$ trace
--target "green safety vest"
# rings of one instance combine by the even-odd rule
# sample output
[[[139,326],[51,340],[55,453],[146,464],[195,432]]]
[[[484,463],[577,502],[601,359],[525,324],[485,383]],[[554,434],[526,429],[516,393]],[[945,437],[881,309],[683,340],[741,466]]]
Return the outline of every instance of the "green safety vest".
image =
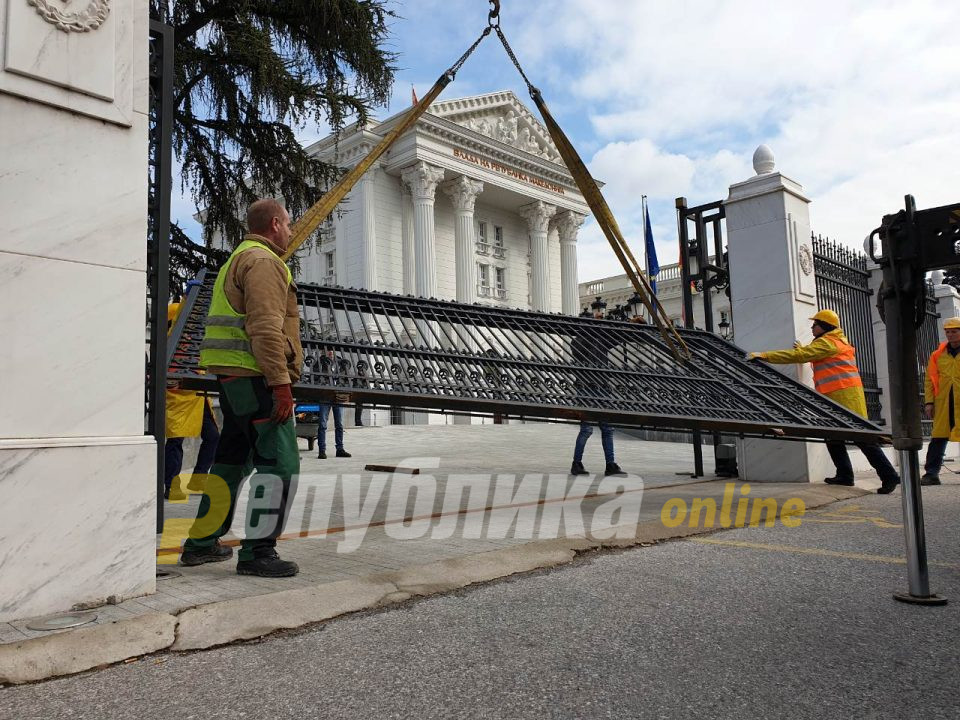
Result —
[[[232,263],[240,253],[255,247],[265,249],[283,265],[286,271],[288,287],[293,281],[289,267],[265,244],[256,240],[244,240],[233,252],[218,273],[213,290],[213,295],[206,319],[204,337],[201,343],[199,366],[204,367],[237,367],[263,373],[253,354],[249,336],[245,330],[245,314],[238,313],[231,305],[224,290],[225,282]]]

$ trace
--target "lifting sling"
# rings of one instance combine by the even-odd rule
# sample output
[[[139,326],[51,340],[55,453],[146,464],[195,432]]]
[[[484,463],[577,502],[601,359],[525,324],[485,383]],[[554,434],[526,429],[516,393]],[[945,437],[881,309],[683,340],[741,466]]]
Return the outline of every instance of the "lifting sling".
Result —
[[[396,140],[413,126],[456,75],[467,59],[490,32],[496,32],[510,58],[525,82],[531,97],[538,108],[552,139],[569,171],[640,298],[670,351],[679,360],[684,361],[690,359],[690,351],[672,324],[652,290],[638,262],[630,250],[616,221],[599,188],[571,143],[549,111],[541,93],[528,79],[501,29],[499,20],[500,0],[490,0],[491,8],[488,17],[488,24],[479,37],[467,50],[435,83],[429,91],[375,147],[294,223],[290,243],[282,259],[287,261],[307,239],[324,221],[374,163],[391,147]]]

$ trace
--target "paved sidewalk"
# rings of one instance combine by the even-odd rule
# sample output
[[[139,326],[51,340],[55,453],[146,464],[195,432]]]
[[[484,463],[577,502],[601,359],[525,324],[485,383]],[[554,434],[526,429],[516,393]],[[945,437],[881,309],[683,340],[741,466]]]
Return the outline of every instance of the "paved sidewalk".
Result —
[[[98,625],[133,619],[172,618],[169,632],[185,632],[187,613],[207,612],[198,624],[219,627],[210,614],[215,608],[248,617],[258,596],[268,603],[299,590],[307,594],[292,599],[307,607],[304,622],[315,621],[316,591],[357,593],[369,577],[384,579],[395,590],[372,594],[367,606],[395,601],[401,595],[435,592],[570,559],[583,550],[604,545],[624,545],[705,532],[721,527],[722,512],[708,524],[706,510],[696,524],[687,520],[667,526],[660,520],[664,504],[672,500],[675,519],[678,503],[692,509],[694,498],[710,499],[721,509],[726,491],[730,509],[728,522],[733,522],[738,501],[743,504],[745,523],[758,502],[766,499],[782,510],[788,499],[799,496],[809,508],[862,494],[863,490],[812,484],[758,484],[749,489],[710,477],[692,480],[693,448],[685,444],[644,442],[617,433],[617,460],[627,470],[643,474],[617,479],[591,476],[575,480],[567,474],[577,427],[566,425],[507,425],[362,428],[347,431],[345,445],[354,458],[319,460],[303,446],[301,479],[284,536],[278,546],[281,556],[297,561],[302,571],[296,578],[264,579],[235,575],[236,560],[190,568],[167,565],[181,575],[158,582],[157,594],[96,608]],[[27,630],[28,619],[0,625],[0,646],[55,635]],[[179,640],[180,647],[216,644],[258,633],[238,627],[236,636],[226,636],[221,626],[209,639]],[[195,494],[187,502],[167,504],[168,518],[193,518],[200,498]],[[592,471],[604,467],[598,432],[589,442],[584,464]],[[420,475],[363,472],[366,463],[422,468]],[[235,516],[235,530],[242,532],[246,492]],[[295,620],[281,620],[262,631],[296,625]],[[869,490],[879,485],[875,478],[862,484]],[[227,541],[236,545],[239,536],[229,534]],[[899,507],[899,493],[888,500]],[[410,593],[400,585],[415,586]]]

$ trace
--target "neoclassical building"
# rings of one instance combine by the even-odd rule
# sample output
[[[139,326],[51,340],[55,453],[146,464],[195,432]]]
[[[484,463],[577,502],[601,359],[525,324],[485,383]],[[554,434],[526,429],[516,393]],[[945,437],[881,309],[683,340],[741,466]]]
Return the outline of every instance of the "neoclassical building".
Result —
[[[579,312],[576,239],[589,209],[543,126],[511,91],[436,102],[408,133],[401,137],[352,190],[326,228],[322,245],[301,251],[301,279],[306,282],[334,284],[386,292],[573,314]],[[347,128],[337,141],[332,135],[309,146],[308,152],[347,169],[357,163],[401,120],[403,112],[385,120]]]

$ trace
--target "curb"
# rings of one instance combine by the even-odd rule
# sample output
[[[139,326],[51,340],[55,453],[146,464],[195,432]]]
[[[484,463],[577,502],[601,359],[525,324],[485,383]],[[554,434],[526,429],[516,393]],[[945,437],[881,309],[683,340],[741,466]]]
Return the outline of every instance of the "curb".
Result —
[[[158,612],[116,622],[101,624],[0,646],[0,685],[29,683],[90,670],[162,650],[181,651],[200,650],[265,636],[276,631],[301,627],[358,611],[384,607],[413,598],[445,593],[517,574],[568,564],[583,552],[612,548],[627,548],[728,529],[689,527],[666,528],[659,520],[637,524],[630,537],[601,540],[578,537],[536,541],[521,545],[338,582],[223,601],[184,610],[176,615]],[[791,489],[791,494],[803,499],[809,509],[871,493],[862,489],[821,485]]]

